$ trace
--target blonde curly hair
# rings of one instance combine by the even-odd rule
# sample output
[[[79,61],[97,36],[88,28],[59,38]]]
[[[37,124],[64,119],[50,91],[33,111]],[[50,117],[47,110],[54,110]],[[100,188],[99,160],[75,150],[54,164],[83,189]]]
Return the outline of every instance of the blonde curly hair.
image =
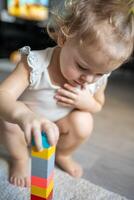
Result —
[[[134,12],[130,12],[134,9],[134,0],[74,0],[66,0],[64,5],[58,8],[54,8],[51,12],[50,19],[47,28],[50,37],[56,41],[59,33],[60,32],[67,38],[77,37],[79,42],[84,45],[91,44],[95,44],[97,49],[101,48],[105,48],[108,54],[113,58],[121,61],[121,64],[129,58],[133,51],[134,45]]]

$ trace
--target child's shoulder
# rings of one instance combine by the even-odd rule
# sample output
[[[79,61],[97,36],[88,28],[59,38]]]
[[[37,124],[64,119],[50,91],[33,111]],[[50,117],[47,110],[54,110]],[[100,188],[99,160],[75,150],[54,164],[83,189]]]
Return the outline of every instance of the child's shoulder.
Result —
[[[36,62],[44,62],[48,60],[49,60],[49,59],[51,56],[54,49],[54,47],[49,47],[45,49],[39,50],[31,50],[31,47],[29,46],[25,46],[21,48],[20,47],[19,51],[22,56],[23,56],[23,55],[28,57],[28,59],[33,61],[34,60]]]
[[[50,61],[54,48],[53,46],[52,48],[50,47],[45,49],[39,50],[31,50],[31,47],[29,46],[25,46],[21,48],[20,47],[19,51],[21,55],[22,59],[23,57],[23,56],[27,58],[27,63],[30,68],[35,70],[35,69],[39,68],[37,69],[39,70],[43,69],[49,65]]]
[[[23,56],[24,58],[25,56],[27,64],[30,69],[30,85],[31,87],[37,83],[42,75],[43,72],[44,74],[45,68],[47,68],[50,62],[51,57],[54,49],[54,47],[52,48],[48,48],[40,50],[31,50],[31,47],[27,46],[25,46],[20,49],[19,50],[20,53],[23,60]]]

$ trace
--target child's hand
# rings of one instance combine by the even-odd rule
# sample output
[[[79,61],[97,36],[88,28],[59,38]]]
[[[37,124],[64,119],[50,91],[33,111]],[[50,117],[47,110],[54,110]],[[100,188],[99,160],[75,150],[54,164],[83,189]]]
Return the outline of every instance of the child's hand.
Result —
[[[89,111],[90,103],[90,99],[92,99],[93,98],[89,90],[84,87],[82,90],[80,90],[73,86],[69,84],[65,84],[64,87],[65,88],[58,89],[57,93],[56,93],[55,97],[57,100],[57,104],[61,105],[62,106],[73,108],[76,108],[82,110]]]
[[[36,116],[32,113],[33,114],[27,114],[24,116],[22,116],[18,123],[21,128],[24,132],[26,141],[28,144],[31,144],[32,135],[33,136],[35,143],[36,146],[39,151],[42,150],[42,142],[41,133],[43,130],[46,134],[48,139],[48,142],[52,145],[56,145],[57,141],[58,141],[59,133],[58,126],[57,128],[56,124],[42,117]]]

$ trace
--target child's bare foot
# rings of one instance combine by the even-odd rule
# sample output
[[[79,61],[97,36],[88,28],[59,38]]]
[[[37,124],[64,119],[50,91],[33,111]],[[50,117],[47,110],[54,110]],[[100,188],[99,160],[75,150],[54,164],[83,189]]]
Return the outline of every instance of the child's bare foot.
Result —
[[[28,176],[28,160],[24,159],[12,159],[11,163],[10,176],[10,180],[9,178],[10,183],[16,185],[14,186],[26,187],[30,187],[30,176]]]
[[[79,164],[72,160],[73,159],[69,156],[58,155],[57,157],[56,155],[56,162],[59,167],[61,167],[61,168],[72,176],[78,178],[80,178],[82,176],[83,172],[83,170]]]

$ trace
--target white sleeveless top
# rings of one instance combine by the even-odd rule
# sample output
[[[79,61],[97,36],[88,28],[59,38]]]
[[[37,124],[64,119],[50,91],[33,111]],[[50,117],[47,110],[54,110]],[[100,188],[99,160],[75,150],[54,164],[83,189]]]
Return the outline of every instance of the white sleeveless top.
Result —
[[[25,103],[32,111],[52,121],[56,121],[64,117],[72,111],[72,109],[57,105],[56,100],[55,98],[54,100],[54,96],[56,92],[60,87],[52,84],[52,83],[49,76],[48,69],[48,68],[54,48],[48,48],[44,50],[32,51],[31,50],[29,46],[26,46],[20,49],[21,56],[26,55],[27,55],[27,62],[30,69],[30,78],[29,82],[30,82],[29,86],[24,92],[19,99]],[[102,85],[106,83],[109,73],[108,75],[104,75],[96,82],[89,85],[87,86],[93,95]]]

